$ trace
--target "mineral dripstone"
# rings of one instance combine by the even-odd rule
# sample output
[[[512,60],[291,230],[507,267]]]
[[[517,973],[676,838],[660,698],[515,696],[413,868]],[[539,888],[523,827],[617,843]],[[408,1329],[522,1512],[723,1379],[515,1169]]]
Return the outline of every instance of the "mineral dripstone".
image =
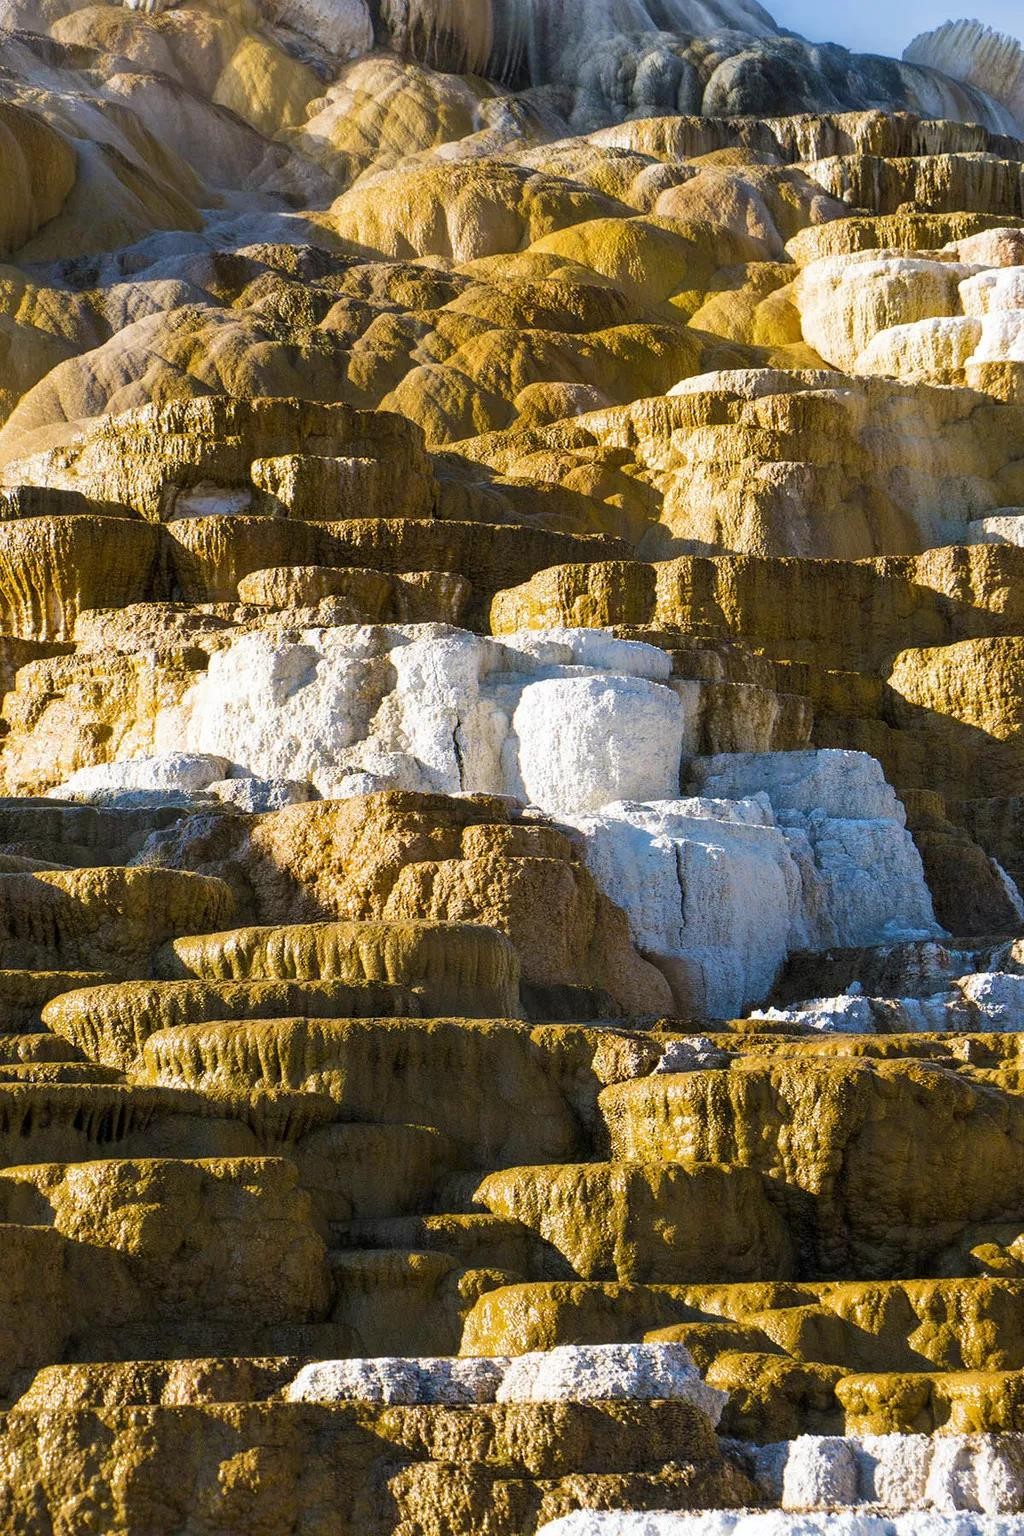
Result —
[[[0,1536],[1011,1536],[1024,1509],[1024,48],[970,20],[937,26],[894,61],[796,37],[751,0],[128,0],[0,2]]]

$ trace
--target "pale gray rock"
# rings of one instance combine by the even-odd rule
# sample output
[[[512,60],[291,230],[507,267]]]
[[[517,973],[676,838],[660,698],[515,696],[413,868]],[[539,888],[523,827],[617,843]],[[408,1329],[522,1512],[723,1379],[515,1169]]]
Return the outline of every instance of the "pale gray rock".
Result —
[[[906,814],[878,761],[861,752],[832,750],[725,754],[691,761],[689,772],[702,794],[736,800],[765,794],[800,872],[804,934],[791,936],[790,948],[825,949],[839,943],[845,947],[941,936],[916,845],[906,829]]]
[[[285,1390],[285,1399],[292,1402],[323,1402],[356,1401],[401,1405],[432,1404],[462,1405],[493,1402],[509,1362],[500,1358],[418,1358],[381,1357],[377,1358],[317,1362],[305,1366]]]
[[[654,1070],[657,1074],[686,1072],[700,1070],[719,1070],[727,1067],[730,1059],[728,1053],[721,1049],[709,1036],[695,1036],[687,1038],[673,1040],[667,1044]]]
[[[246,813],[267,813],[317,798],[315,790],[306,782],[283,779],[244,778],[217,780],[207,786],[207,794]]]
[[[962,978],[955,984],[954,995],[959,994],[959,999],[976,1018],[976,1028],[998,1032],[1012,1032],[1024,1028],[1024,976],[1002,973],[989,974],[981,973]]]
[[[1000,511],[992,511],[987,518],[974,518],[967,525],[967,533],[966,544],[1009,544],[1024,545],[1024,512],[1015,507],[1005,507]]]
[[[725,116],[854,110],[882,103],[936,117],[983,124],[999,133],[1013,133],[1018,125],[1005,94],[1005,68],[990,84],[983,70],[951,79],[945,56],[936,70],[932,55],[902,63],[798,37],[778,25],[767,9],[752,0],[580,0],[575,5],[553,4],[553,0],[478,0],[454,7],[450,0],[381,0],[381,18],[393,46],[441,68],[477,71],[519,86],[556,87],[571,94],[570,119],[577,130],[633,116],[678,112]]]
[[[581,1402],[625,1399],[639,1401],[670,1399],[689,1401],[717,1425],[728,1396],[704,1384],[686,1348],[680,1344],[644,1344],[569,1345],[523,1355],[512,1362],[497,1393],[498,1402]]]
[[[416,1404],[420,1399],[421,1382],[418,1360],[405,1358],[381,1358],[316,1362],[303,1367],[296,1378],[285,1388],[284,1397],[289,1402],[323,1402],[354,1401],[401,1405]]]
[[[789,1008],[754,1009],[750,1015],[751,1019],[788,1025],[800,1029],[811,1029],[820,1033],[871,1034],[876,1033],[876,1000],[855,994],[847,994],[829,998],[812,999]]]
[[[51,798],[97,804],[126,803],[139,804],[167,799],[169,795],[185,798],[206,792],[211,784],[226,777],[230,765],[227,759],[218,755],[199,752],[171,752],[165,754],[82,768],[49,793]]]
[[[907,62],[934,68],[955,79],[980,89],[1006,106],[1020,125],[1024,126],[1024,47],[1014,38],[974,20],[950,21],[914,39],[905,51],[904,58]]]
[[[743,1459],[767,1501],[791,1512],[862,1507],[895,1513],[918,1511],[929,1522],[941,1516],[980,1513],[991,1517],[1024,1513],[1024,1435],[893,1435],[858,1437],[804,1437],[771,1445],[743,1447]]]
[[[607,804],[595,815],[563,814],[560,819],[578,833],[580,849],[600,888],[627,911],[634,943],[659,965],[673,989],[677,1012],[693,1017],[736,1018],[768,997],[788,953],[881,944],[889,940],[939,936],[919,852],[906,828],[904,813],[878,762],[856,752],[807,752],[723,755],[692,762],[694,777],[709,793],[697,798]]]
[[[948,1516],[914,1513],[892,1516],[853,1512],[804,1514],[773,1512],[717,1511],[697,1514],[604,1512],[582,1511],[563,1517],[540,1528],[537,1536],[1021,1536],[1020,1517],[971,1514]]]
[[[289,33],[335,67],[366,53],[375,45],[371,11],[379,17],[379,39],[400,53],[446,71],[479,73],[516,88],[533,88],[537,107],[550,95],[550,115],[563,112],[577,132],[633,117],[670,113],[770,117],[790,113],[851,111],[882,106],[986,127],[1003,135],[1020,131],[1024,106],[1024,76],[1018,44],[975,23],[952,24],[915,41],[901,62],[804,39],[783,29],[756,0],[580,0],[572,5],[534,0],[378,0],[374,7],[361,0],[260,0],[257,12],[267,33]],[[153,16],[178,4],[180,0],[122,0],[130,8]]]
[[[759,794],[766,795],[777,817],[789,812],[805,817],[817,813],[831,819],[891,820],[905,826],[906,816],[892,786],[887,783],[880,762],[864,753],[827,749],[780,753],[732,753],[694,760],[689,769],[702,794],[735,800]]]
[[[858,1482],[856,1461],[852,1447],[842,1438],[801,1436],[790,1446],[782,1481],[782,1506],[789,1510],[810,1510],[848,1506],[857,1502]]]

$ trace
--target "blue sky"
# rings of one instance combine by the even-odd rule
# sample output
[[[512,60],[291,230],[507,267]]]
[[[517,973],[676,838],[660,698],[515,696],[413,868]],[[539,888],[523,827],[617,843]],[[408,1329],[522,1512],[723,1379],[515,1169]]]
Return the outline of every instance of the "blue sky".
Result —
[[[849,0],[844,4],[834,6],[819,0],[761,0],[779,23],[815,41],[834,41],[862,51],[873,51],[898,56],[915,35],[951,19],[975,17],[1024,40],[1024,18],[1020,0],[895,0]]]

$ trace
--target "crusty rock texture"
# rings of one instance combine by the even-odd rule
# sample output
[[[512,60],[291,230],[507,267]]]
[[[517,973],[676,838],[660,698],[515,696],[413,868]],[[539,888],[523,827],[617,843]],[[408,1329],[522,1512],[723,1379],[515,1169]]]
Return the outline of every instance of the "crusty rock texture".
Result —
[[[0,0],[0,1536],[1014,1536],[1024,1519],[1024,76],[1021,44],[964,20],[917,39],[898,62],[796,37],[753,0]]]

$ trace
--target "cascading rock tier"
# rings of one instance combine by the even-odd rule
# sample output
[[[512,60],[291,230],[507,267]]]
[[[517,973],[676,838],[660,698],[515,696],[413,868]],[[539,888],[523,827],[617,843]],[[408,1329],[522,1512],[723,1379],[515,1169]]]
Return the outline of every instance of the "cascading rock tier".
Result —
[[[899,63],[795,37],[753,0],[373,0],[0,3],[0,1536],[24,1536],[1012,1536],[1024,1518],[1024,97],[1019,44],[962,21],[916,40]]]

